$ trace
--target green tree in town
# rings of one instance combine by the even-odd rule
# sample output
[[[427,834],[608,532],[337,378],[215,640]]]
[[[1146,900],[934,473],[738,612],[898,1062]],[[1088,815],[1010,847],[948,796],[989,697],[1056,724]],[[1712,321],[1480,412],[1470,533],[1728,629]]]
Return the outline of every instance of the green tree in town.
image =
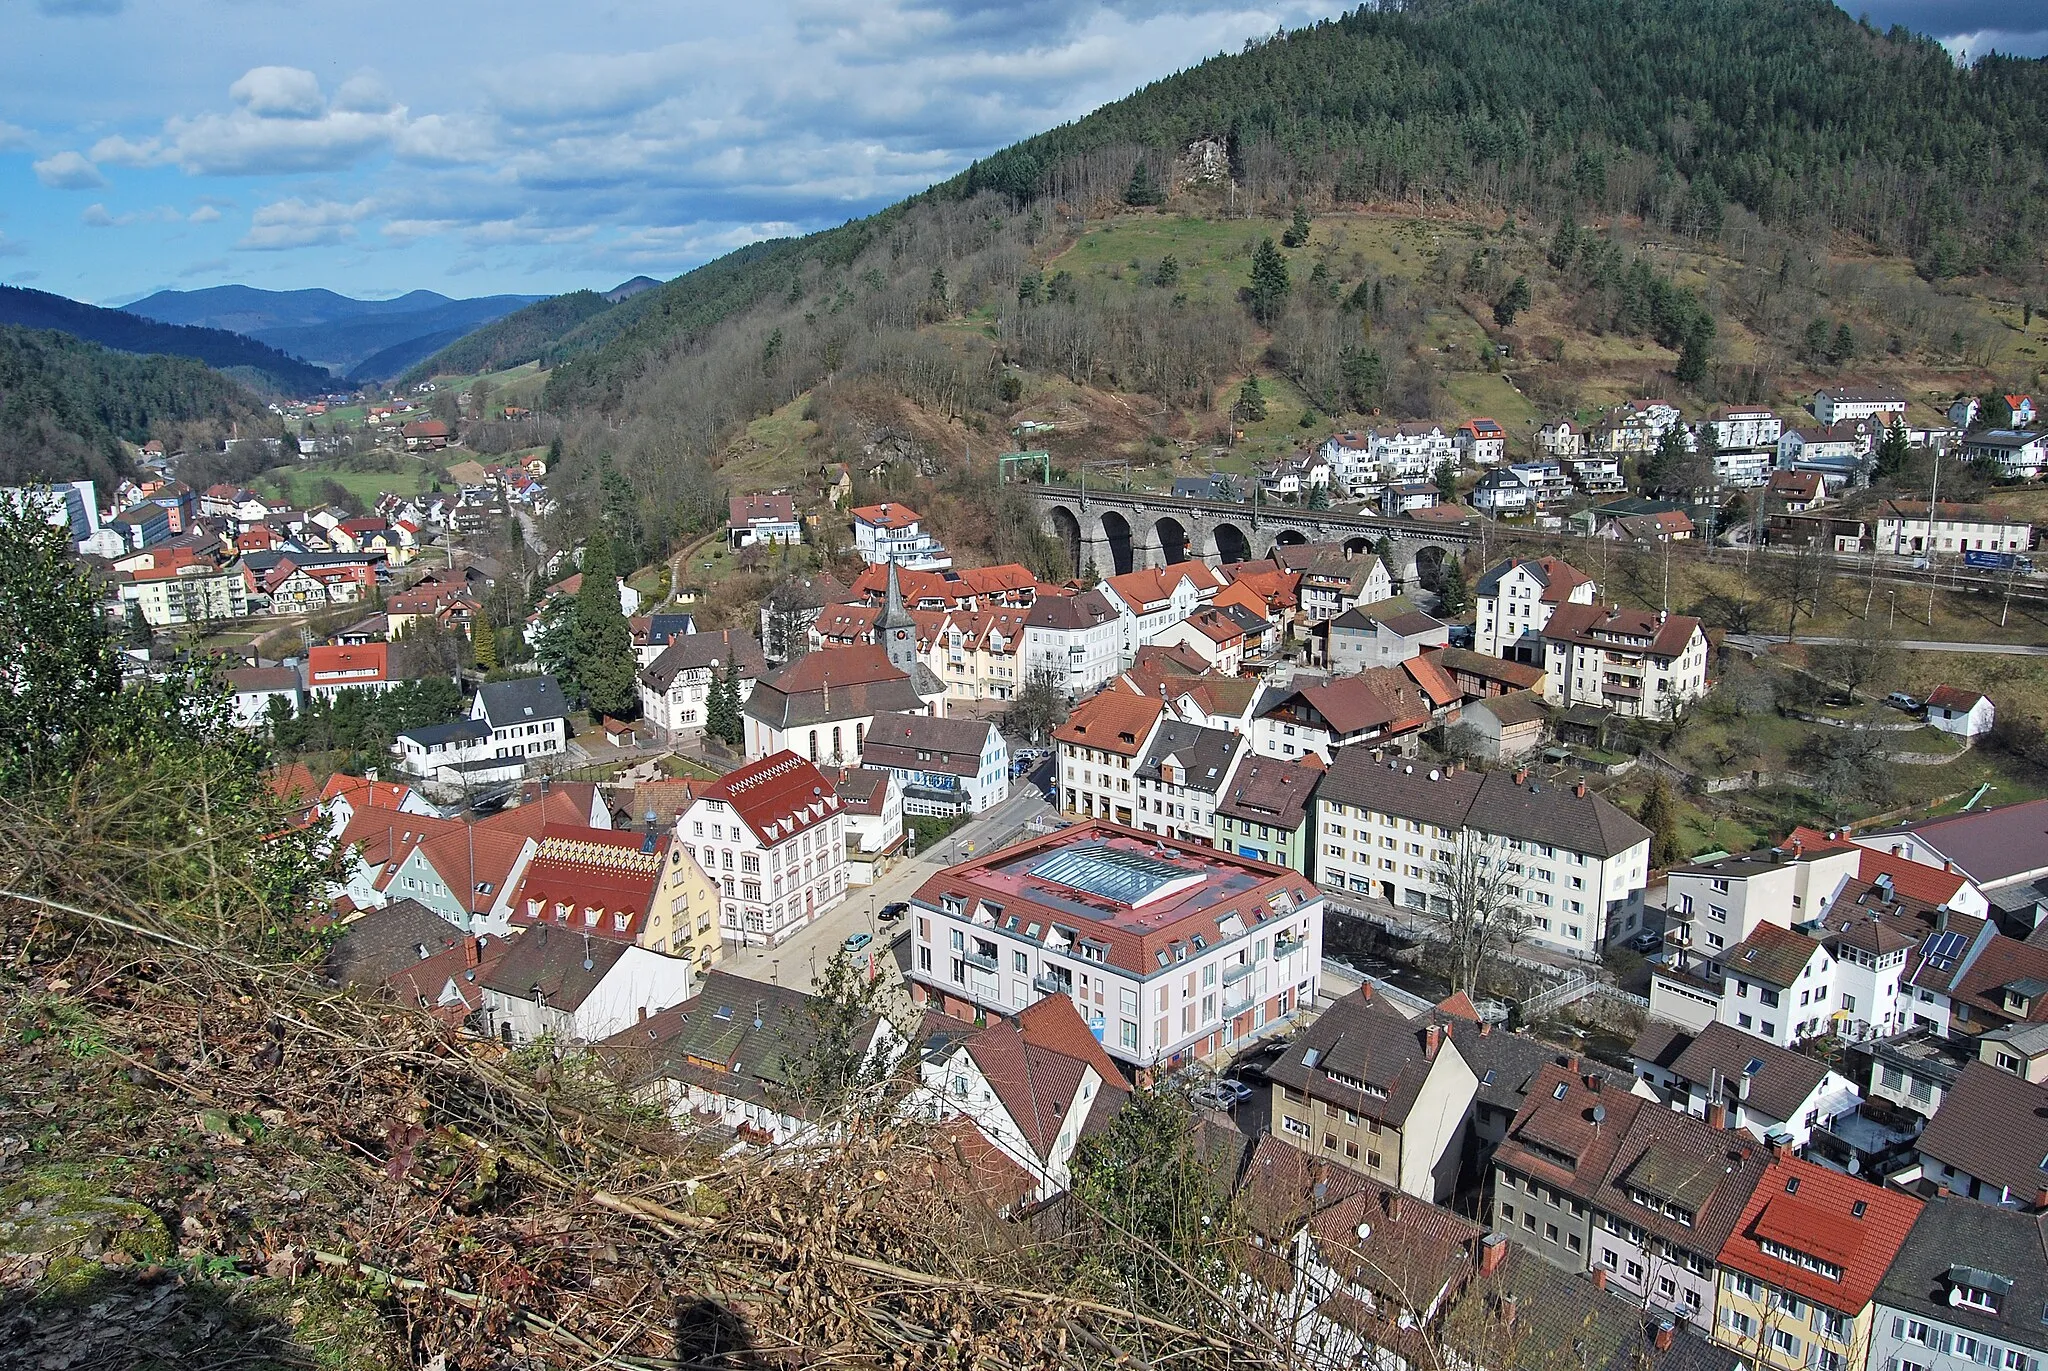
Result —
[[[1306,246],[1310,240],[1312,229],[1310,220],[1304,206],[1297,202],[1294,207],[1292,219],[1289,227],[1282,233],[1282,245],[1291,249]]]
[[[636,705],[636,664],[632,643],[631,630],[622,611],[610,540],[601,528],[592,532],[586,543],[581,570],[583,578],[575,600],[572,644],[576,678],[586,704],[596,714],[617,717],[631,713]]]
[[[1329,487],[1322,483],[1310,483],[1306,494],[1305,507],[1313,511],[1327,510],[1330,505]]]
[[[150,649],[154,643],[154,631],[147,622],[138,602],[131,601],[127,604],[124,616],[124,637],[126,646],[141,649]]]
[[[1903,424],[1885,424],[1876,450],[1875,475],[1880,480],[1896,480],[1903,474],[1910,455],[1910,448]]]
[[[493,672],[500,664],[496,631],[487,608],[479,610],[472,620],[471,629],[473,660],[477,669],[485,673]]]
[[[1271,238],[1264,238],[1255,252],[1252,264],[1249,297],[1254,316],[1260,324],[1270,325],[1279,318],[1291,288],[1291,281],[1286,260]]]
[[[1682,859],[1678,837],[1676,805],[1668,779],[1660,773],[1653,777],[1651,788],[1642,801],[1638,819],[1651,835],[1649,861],[1653,868],[1665,868]]]
[[[1712,318],[1702,313],[1687,331],[1675,370],[1676,380],[1690,388],[1698,388],[1707,378],[1711,346],[1715,331]]]
[[[1502,327],[1510,327],[1518,314],[1529,307],[1532,301],[1531,290],[1526,275],[1518,275],[1495,305],[1493,312],[1496,323]]]
[[[1976,422],[1971,425],[1973,429],[1992,430],[2009,429],[2013,422],[2012,407],[2003,394],[1993,392],[1980,396],[1979,410]]]
[[[1461,560],[1454,554],[1445,556],[1440,570],[1438,591],[1439,595],[1438,618],[1456,618],[1466,613],[1469,607],[1469,594]]]
[[[875,1050],[879,1020],[905,1018],[908,1009],[894,976],[869,975],[866,957],[841,946],[820,969],[817,986],[800,1011],[792,1009],[791,1039],[805,1045],[788,1063],[788,1087],[795,1100],[807,1106],[806,1116],[850,1120],[879,1118],[892,1102],[887,1097],[890,1080],[909,1057],[885,1049]]]
[[[1248,422],[1262,422],[1267,416],[1267,405],[1256,375],[1248,376],[1240,388],[1235,407],[1239,417]]]
[[[1448,504],[1457,502],[1457,469],[1455,463],[1447,458],[1439,462],[1434,474],[1434,482],[1440,502]]]
[[[1154,179],[1146,158],[1139,157],[1124,195],[1125,204],[1136,207],[1156,206],[1163,203],[1166,197],[1163,190]]]

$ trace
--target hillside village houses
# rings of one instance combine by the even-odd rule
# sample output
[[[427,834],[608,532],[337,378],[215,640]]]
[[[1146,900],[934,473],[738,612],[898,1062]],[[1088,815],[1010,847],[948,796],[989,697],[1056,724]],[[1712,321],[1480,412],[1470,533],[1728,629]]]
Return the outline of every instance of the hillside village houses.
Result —
[[[786,750],[756,759],[703,786],[675,823],[678,842],[720,887],[720,926],[725,940],[744,945],[776,946],[844,898],[847,890],[846,819],[835,788],[814,764]]]
[[[755,639],[743,631],[727,629],[714,632],[678,634],[638,673],[637,686],[643,720],[656,730],[659,737],[672,741],[701,734],[708,718],[710,698],[717,679],[737,673],[735,696],[744,705],[759,680],[770,673]]]
[[[1891,498],[1879,504],[1876,533],[1877,551],[1903,556],[1974,551],[2027,552],[2032,546],[2032,526],[2025,521],[2001,517],[1986,507],[1943,502],[1933,507],[1931,522],[1928,501]]]
[[[1904,416],[1907,406],[1904,397],[1895,391],[1879,387],[1847,386],[1817,389],[1810,407],[1815,419],[1823,426],[1833,425],[1844,420],[1873,419],[1888,420],[1890,416]]]
[[[1981,461],[1992,465],[2002,477],[2027,480],[2038,479],[2048,468],[2048,432],[1995,430],[1971,433],[1963,439],[1962,454],[1964,461]]]
[[[1565,708],[1591,702],[1624,717],[1670,718],[1706,693],[1707,640],[1698,618],[1588,603],[1566,603],[1556,607],[1541,631],[1548,702]]]
[[[1556,606],[1567,603],[1592,604],[1598,595],[1598,585],[1589,577],[1558,558],[1548,557],[1532,559],[1508,559],[1482,574],[1473,587],[1475,612],[1474,649],[1482,654],[1526,662],[1542,661],[1542,634]]]
[[[952,558],[932,534],[920,531],[920,517],[915,510],[899,503],[883,503],[852,509],[855,551],[869,564],[896,563],[907,569],[922,571],[944,570],[952,565]]]
[[[761,495],[737,495],[730,498],[728,545],[734,551],[746,546],[776,544],[794,545],[802,542],[802,529],[796,513],[794,497],[783,493]]]

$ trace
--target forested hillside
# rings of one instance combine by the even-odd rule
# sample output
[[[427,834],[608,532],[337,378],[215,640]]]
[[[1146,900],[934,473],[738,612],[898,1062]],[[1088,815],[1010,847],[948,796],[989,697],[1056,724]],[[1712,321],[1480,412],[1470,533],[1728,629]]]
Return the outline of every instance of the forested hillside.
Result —
[[[120,310],[104,309],[45,292],[0,285],[0,325],[31,329],[53,329],[119,352],[190,358],[220,370],[239,369],[254,383],[294,395],[317,394],[335,387],[332,374],[248,337],[216,329],[165,324]]]
[[[594,291],[582,290],[537,301],[456,339],[401,371],[396,384],[404,387],[438,374],[483,374],[531,360],[544,359],[554,345],[588,320],[613,308],[612,303]]]
[[[240,384],[195,360],[168,356],[130,356],[59,333],[0,326],[0,486],[47,480],[90,478],[105,486],[130,465],[117,438],[139,443],[158,436],[173,448],[238,434],[244,437],[276,435],[279,425]]]

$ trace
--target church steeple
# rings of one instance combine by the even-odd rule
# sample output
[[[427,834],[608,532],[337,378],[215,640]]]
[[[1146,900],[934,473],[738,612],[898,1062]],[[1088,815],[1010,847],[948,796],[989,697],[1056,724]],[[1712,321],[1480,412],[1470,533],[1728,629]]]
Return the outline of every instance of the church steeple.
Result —
[[[885,605],[875,624],[876,639],[883,645],[891,665],[915,678],[917,661],[916,624],[903,603],[897,563],[892,559],[887,565],[887,591]]]

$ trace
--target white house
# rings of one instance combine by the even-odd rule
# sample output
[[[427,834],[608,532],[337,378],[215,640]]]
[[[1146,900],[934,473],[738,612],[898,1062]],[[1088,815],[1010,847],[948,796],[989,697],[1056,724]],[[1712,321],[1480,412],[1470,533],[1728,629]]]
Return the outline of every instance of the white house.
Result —
[[[1058,800],[1062,812],[1129,825],[1135,822],[1135,774],[1156,725],[1166,709],[1163,701],[1155,697],[1107,689],[1081,702],[1053,734],[1057,754]]]
[[[1595,958],[1608,940],[1627,937],[1642,926],[1650,834],[1637,822],[1583,785],[1554,785],[1536,780],[1528,771],[1479,773],[1375,756],[1365,747],[1341,749],[1316,794],[1314,824],[1318,880],[1327,886],[1358,891],[1426,916],[1444,905],[1433,871],[1463,843],[1481,844],[1483,856],[1521,863],[1525,879],[1520,903],[1528,941],[1584,958]]]
[[[1490,471],[1481,477],[1472,491],[1471,502],[1479,510],[1495,516],[1521,514],[1533,510],[1540,501],[1536,487],[1512,468]]]
[[[1547,676],[1546,700],[1557,707],[1590,703],[1627,717],[1666,718],[1705,694],[1708,644],[1698,618],[1608,605],[1569,603],[1556,607],[1541,632]]]
[[[1122,632],[1122,666],[1129,666],[1139,647],[1157,643],[1171,626],[1187,619],[1200,606],[1211,601],[1228,582],[1205,563],[1189,561],[1158,568],[1145,568],[1108,578],[1098,588],[1120,617]]]
[[[495,755],[503,757],[534,757],[555,755],[566,751],[569,707],[554,677],[546,674],[484,684],[472,702],[470,718],[488,726]]]
[[[1963,441],[1963,456],[1966,461],[1991,463],[2002,477],[2021,479],[2037,479],[2048,469],[2048,432],[2024,432],[2009,430],[1994,430],[1967,434]]]
[[[1835,959],[1819,941],[1771,924],[1763,924],[1719,961],[1723,982],[1717,1020],[1787,1049],[1808,1039],[1829,1034],[1833,1028]]]
[[[520,778],[524,775],[525,757],[493,742],[493,730],[484,720],[465,718],[399,732],[393,745],[400,758],[400,766],[407,774],[447,785],[487,785]]]
[[[668,740],[700,733],[708,719],[711,694],[717,679],[737,669],[736,700],[743,705],[759,680],[769,672],[759,647],[747,633],[730,629],[707,633],[693,633],[676,637],[638,674],[637,683],[643,718]]]
[[[795,510],[793,497],[785,493],[732,496],[729,502],[728,544],[734,549],[757,544],[796,544],[802,541],[802,529]]]
[[[1783,429],[1782,420],[1770,410],[1724,406],[1713,411],[1700,423],[1702,429],[1711,429],[1716,443],[1720,449],[1775,449]]]
[[[1968,739],[1990,732],[1995,722],[1995,709],[1989,698],[1976,692],[1941,684],[1930,692],[1926,700],[1926,713],[1929,726]]]
[[[911,980],[914,997],[953,1016],[1014,1015],[1047,995],[1067,997],[1112,1058],[1130,1069],[1174,1069],[1290,1020],[1299,1009],[1313,1006],[1321,967],[1323,896],[1302,875],[1178,840],[1090,822],[985,853],[929,877],[912,898]]]
[[[1813,416],[1823,425],[1832,425],[1843,420],[1865,419],[1888,415],[1904,416],[1907,401],[1897,392],[1882,387],[1827,387],[1816,391],[1812,405]]]
[[[589,936],[543,923],[515,935],[499,959],[480,975],[485,1030],[510,1046],[531,1043],[546,1037],[565,1043],[586,1043],[608,1038],[634,1023],[682,1001],[689,992],[693,963],[630,944]]]
[[[856,551],[870,564],[896,563],[910,570],[927,571],[944,570],[952,565],[950,554],[934,536],[920,530],[920,515],[913,509],[899,503],[884,502],[876,505],[854,508],[852,515]]]
[[[1659,1100],[1696,1117],[1707,1118],[1709,1109],[1718,1105],[1725,1126],[1745,1129],[1761,1140],[1776,1140],[1794,1148],[1806,1147],[1816,1127],[1824,1127],[1837,1115],[1853,1112],[1861,1101],[1855,1083],[1816,1058],[1763,1041],[1723,1023],[1711,1023],[1695,1034],[1653,1019],[1646,1024],[1631,1049],[1636,1077],[1652,1086]]]
[[[259,729],[267,726],[272,702],[282,699],[290,716],[297,717],[302,699],[301,683],[295,665],[275,667],[246,667],[229,669],[223,675],[232,694],[231,719],[235,726],[246,729]]]
[[[1578,457],[1584,450],[1584,430],[1574,421],[1568,418],[1555,420],[1542,426],[1537,433],[1538,447],[1546,456],[1554,460],[1568,461]]]
[[[1070,596],[1041,596],[1032,603],[1023,631],[1023,668],[1026,680],[1049,679],[1073,697],[1085,696],[1113,678],[1124,665],[1125,624],[1117,608],[1099,588]]]
[[[704,787],[677,820],[677,839],[721,889],[721,930],[726,940],[752,946],[777,945],[843,899],[848,885],[845,818],[835,788],[813,763],[784,750],[749,762]]]
[[[1135,826],[1148,832],[1159,833],[1207,846],[1214,844],[1216,802],[1245,748],[1247,739],[1240,733],[1162,717],[1133,773],[1136,798]]]
[[[1999,515],[1987,506],[1942,503],[1935,507],[1930,521],[1928,501],[1893,498],[1880,503],[1877,521],[1877,550],[1895,555],[1958,554],[1967,551],[2026,552],[2032,545],[2032,527],[2028,522]]]
[[[901,781],[904,812],[915,815],[978,815],[1009,797],[1009,749],[999,728],[992,721],[913,714],[878,714],[871,719],[861,753],[862,766],[890,771]]]
[[[1494,419],[1478,417],[1466,421],[1457,428],[1454,438],[1455,449],[1463,460],[1473,465],[1484,467],[1494,465],[1505,460],[1507,455],[1506,432]]]

